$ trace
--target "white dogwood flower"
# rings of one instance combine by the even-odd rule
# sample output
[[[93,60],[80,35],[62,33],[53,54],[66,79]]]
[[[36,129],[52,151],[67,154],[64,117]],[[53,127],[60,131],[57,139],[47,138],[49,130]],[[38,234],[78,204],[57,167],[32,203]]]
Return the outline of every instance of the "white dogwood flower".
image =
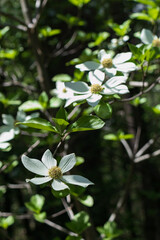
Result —
[[[146,29],[143,29],[141,33],[141,37],[140,35],[141,41],[145,44],[151,44],[155,47],[160,47],[160,38],[157,37],[159,36],[153,35],[153,34],[150,30]]]
[[[125,94],[129,92],[128,88],[124,83],[126,82],[127,78],[126,76],[116,76],[111,78],[104,83],[103,84],[105,77],[105,73],[104,73],[99,70],[97,70],[93,72],[89,72],[89,79],[91,84],[89,87],[87,83],[83,82],[66,82],[65,85],[73,91],[75,95],[67,100],[65,106],[66,107],[75,102],[86,100],[90,106],[94,107],[98,104],[103,95],[123,94]]]
[[[30,158],[24,155],[22,157],[22,162],[26,169],[30,171],[44,177],[37,177],[30,179],[26,179],[27,182],[31,182],[34,184],[39,185],[47,182],[52,181],[51,185],[54,190],[58,191],[66,189],[70,189],[69,188],[67,184],[71,184],[78,185],[83,187],[87,187],[89,185],[93,184],[92,182],[85,178],[81,176],[77,175],[62,175],[72,169],[76,163],[76,159],[74,153],[64,156],[61,160],[58,166],[57,165],[57,161],[52,155],[51,151],[49,149],[44,152],[44,153],[42,157],[42,161],[35,159]]]
[[[101,49],[98,54],[99,62],[88,61],[81,64],[76,65],[76,69],[77,68],[81,71],[93,71],[98,69],[104,71],[108,76],[112,76],[116,75],[116,72],[119,71],[123,73],[127,73],[136,69],[136,65],[135,64],[131,62],[126,62],[131,58],[132,54],[131,52],[122,53],[118,54],[113,58],[112,59],[111,55],[106,53],[104,49]]]
[[[57,97],[63,99],[67,99],[73,96],[73,91],[66,87],[64,83],[65,82],[59,82],[61,81],[57,82],[56,83],[56,88],[54,92],[56,93]]]

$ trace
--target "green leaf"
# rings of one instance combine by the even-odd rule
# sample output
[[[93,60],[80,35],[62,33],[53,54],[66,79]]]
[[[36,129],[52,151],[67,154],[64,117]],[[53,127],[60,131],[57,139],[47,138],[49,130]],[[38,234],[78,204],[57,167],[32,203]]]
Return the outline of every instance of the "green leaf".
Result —
[[[90,226],[91,226],[90,222],[89,221],[89,216],[86,212],[82,211],[80,212],[74,216],[74,217],[71,222],[66,223],[66,226],[72,231],[78,234],[81,234],[84,230]]]
[[[0,39],[8,32],[10,28],[7,26],[3,28],[0,30]]]
[[[81,237],[71,236],[66,236],[68,237],[64,240],[81,240],[82,238]]]
[[[83,157],[77,156],[76,159],[76,165],[74,166],[77,166],[83,164],[85,160],[84,159]]]
[[[14,223],[14,219],[13,216],[9,216],[7,217],[0,217],[0,227],[3,227],[1,228],[6,229]]]
[[[44,119],[40,118],[33,118],[26,121],[22,122],[15,123],[17,124],[15,125],[20,125],[18,124],[24,125],[29,127],[43,130],[48,131],[54,132],[58,133],[57,129],[53,126],[52,125],[51,123]]]
[[[6,58],[7,59],[13,59],[18,55],[18,51],[13,49],[3,49],[1,50],[0,51],[0,59]]]
[[[119,25],[116,23],[109,23],[109,26],[115,31],[117,35],[121,37],[126,35],[130,30],[130,26],[131,20],[126,20],[126,21],[122,23],[124,24]]]
[[[67,112],[64,108],[61,107],[56,114],[56,118],[61,119],[67,120],[68,113]]]
[[[45,37],[49,37],[54,36],[61,33],[61,30],[59,29],[51,29],[53,28],[46,26],[48,27],[41,28],[40,31],[39,36],[40,38]]]
[[[49,107],[52,108],[57,108],[61,106],[62,102],[62,100],[56,97],[52,97],[49,101]]]
[[[103,227],[97,227],[97,231],[101,234],[105,235],[105,237],[108,237],[104,239],[111,240],[120,236],[120,234],[121,236],[123,232],[121,230],[117,229],[117,224],[114,222],[106,222]]]
[[[135,0],[133,1],[138,2],[144,4],[149,5],[153,7],[156,7],[158,5],[154,2],[156,1],[148,0]]]
[[[96,37],[95,41],[93,42],[91,42],[87,45],[91,48],[97,46],[98,46],[109,37],[110,34],[107,32],[100,32]]]
[[[131,19],[145,20],[150,22],[153,23],[153,19],[148,15],[144,13],[134,13],[130,15]]]
[[[18,109],[24,111],[25,112],[39,110],[43,110],[43,106],[41,105],[39,101],[35,100],[29,100],[25,102],[20,106],[19,107]]]
[[[70,123],[65,120],[64,119],[52,118],[54,123],[55,123],[56,128],[60,133],[64,133],[63,132],[69,124]]]
[[[57,74],[59,75],[55,75],[52,79],[52,81],[58,81],[67,82],[72,80],[71,76],[67,74]]]
[[[131,52],[132,52],[134,57],[139,60],[142,61],[143,61],[142,57],[141,57],[142,55],[142,51],[140,50],[141,49],[132,44],[128,43],[129,48]]]
[[[52,191],[51,189],[53,195],[57,198],[63,198],[67,196],[70,192],[70,190],[69,189],[65,189],[60,191],[55,191],[52,187]]]
[[[75,6],[80,8],[84,5],[90,2],[92,0],[68,0],[69,2]]]
[[[25,205],[28,209],[36,213],[37,214],[39,214],[40,213],[45,201],[45,198],[41,195],[37,194],[35,195],[30,198],[30,202],[26,202]]]
[[[36,221],[43,223],[46,218],[46,212],[42,212],[40,213],[34,213],[33,215]]]
[[[94,111],[96,114],[98,116],[103,119],[106,119],[111,118],[112,114],[112,110],[111,106],[107,103],[101,102],[101,103],[97,105],[94,107]]]
[[[94,201],[92,197],[93,196],[87,195],[83,195],[85,196],[78,197],[78,200],[84,205],[88,207],[92,207],[94,205]]]
[[[159,7],[155,7],[157,8],[148,8],[148,13],[151,18],[156,21],[159,15],[159,11],[160,11]]]
[[[41,106],[46,109],[47,107],[48,100],[48,96],[46,92],[43,91],[40,95],[38,100]]]
[[[104,137],[104,140],[108,140],[115,141],[119,140],[117,135],[113,134],[106,134],[108,135],[104,135],[103,139]]]
[[[152,108],[153,112],[158,115],[160,114],[160,104],[156,105],[156,106]]]
[[[77,120],[77,121],[70,125],[69,129],[68,127],[68,132],[87,131],[90,130],[95,130],[99,129],[103,127],[105,123],[99,118],[95,116],[83,116],[81,117]]]

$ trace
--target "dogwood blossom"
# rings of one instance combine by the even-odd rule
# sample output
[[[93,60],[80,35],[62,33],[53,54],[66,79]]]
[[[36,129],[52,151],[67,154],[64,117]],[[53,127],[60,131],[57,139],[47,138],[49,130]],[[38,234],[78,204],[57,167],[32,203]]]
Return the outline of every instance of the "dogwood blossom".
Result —
[[[47,182],[52,181],[51,185],[54,190],[57,191],[63,190],[65,189],[69,189],[69,186],[66,184],[71,184],[78,185],[83,187],[87,187],[89,185],[93,184],[92,182],[85,178],[81,176],[77,175],[62,175],[72,169],[76,162],[75,154],[74,153],[64,156],[61,160],[58,166],[57,165],[57,161],[52,155],[51,151],[49,149],[44,152],[44,153],[42,157],[42,161],[35,159],[30,158],[25,155],[22,156],[22,162],[25,168],[34,173],[44,177],[37,177],[30,179],[26,179],[27,182],[31,182],[34,184],[39,185]]]
[[[145,44],[151,44],[155,47],[160,47],[160,38],[157,37],[159,36],[153,35],[153,34],[150,30],[146,29],[143,29],[141,33],[141,37],[140,35],[141,41]]]
[[[91,84],[89,87],[87,83],[83,82],[66,82],[65,85],[73,91],[75,95],[67,100],[65,106],[66,107],[75,102],[86,100],[90,106],[94,107],[98,104],[103,95],[123,94],[124,94],[129,92],[128,88],[124,83],[126,82],[127,78],[126,76],[115,76],[104,82],[105,77],[105,73],[104,73],[99,70],[95,70],[94,72],[89,72],[89,79]]]
[[[76,69],[77,68],[81,71],[93,71],[98,69],[104,71],[108,76],[112,76],[116,75],[116,72],[119,71],[123,73],[127,73],[136,69],[136,65],[135,64],[131,62],[126,62],[131,58],[132,54],[131,52],[122,53],[118,54],[113,58],[112,59],[111,54],[107,54],[105,50],[103,49],[99,51],[98,55],[99,63],[98,62],[90,61],[85,62],[81,64],[76,65]]]
[[[56,82],[56,88],[54,92],[56,93],[57,97],[61,98],[62,99],[67,99],[73,96],[73,91],[66,87],[64,83],[65,82]]]

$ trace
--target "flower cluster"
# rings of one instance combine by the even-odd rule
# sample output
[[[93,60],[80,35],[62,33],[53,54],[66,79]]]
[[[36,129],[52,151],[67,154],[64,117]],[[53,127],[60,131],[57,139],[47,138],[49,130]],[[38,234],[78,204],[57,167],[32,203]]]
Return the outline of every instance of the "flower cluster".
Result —
[[[104,49],[99,51],[97,61],[88,61],[81,64],[76,65],[76,68],[82,71],[88,71],[88,77],[90,82],[89,86],[86,82],[81,81],[75,82],[69,82],[61,83],[57,84],[57,96],[62,99],[66,99],[65,107],[67,107],[71,104],[75,102],[87,101],[88,104],[93,107],[96,106],[105,95],[124,94],[129,92],[128,88],[125,84],[127,80],[128,73],[135,70],[137,68],[133,62],[129,62],[132,56],[132,52],[121,53],[112,58],[111,54],[106,53]],[[122,76],[116,76],[117,72],[121,72]]]
[[[44,153],[42,157],[42,161],[35,159],[30,158],[24,155],[22,157],[22,162],[25,168],[34,173],[44,177],[37,177],[30,179],[26,179],[27,182],[31,182],[34,184],[38,185],[46,183],[50,181],[52,181],[51,185],[54,190],[56,191],[60,191],[65,189],[69,189],[69,188],[68,184],[72,184],[77,185],[84,187],[86,187],[89,185],[93,184],[92,182],[85,178],[81,176],[77,175],[62,175],[72,169],[76,163],[76,158],[74,153],[64,156],[61,160],[58,166],[57,165],[57,161],[52,155],[51,151],[49,149],[44,152]]]
[[[141,33],[140,37],[142,42],[145,44],[150,44],[154,47],[160,47],[160,38],[157,37],[159,36],[153,35],[153,34],[150,30],[146,29],[143,29],[141,32]]]

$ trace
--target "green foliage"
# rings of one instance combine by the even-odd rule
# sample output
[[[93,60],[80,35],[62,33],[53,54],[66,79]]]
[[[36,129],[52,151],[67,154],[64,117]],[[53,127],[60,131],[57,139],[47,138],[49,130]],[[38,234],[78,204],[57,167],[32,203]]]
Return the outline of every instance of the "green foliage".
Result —
[[[91,130],[95,130],[99,129],[103,127],[105,123],[99,118],[95,116],[83,116],[81,117],[75,122],[69,126],[68,130],[69,132],[86,131]]]
[[[122,235],[123,232],[121,230],[117,229],[117,224],[114,222],[106,222],[103,227],[97,227],[97,231],[105,236],[104,237],[103,239],[106,240],[111,240],[116,238]]]
[[[40,118],[35,118],[22,122],[17,122],[16,125],[21,125],[19,124],[33,128],[40,129],[42,130],[49,131],[53,132],[58,133],[58,130],[53,126],[52,125],[50,122],[44,119]]]
[[[59,75],[55,75],[52,79],[54,81],[58,81],[67,82],[72,80],[73,79],[69,76],[71,75],[65,74],[57,74]]]
[[[131,20],[126,20],[126,21],[122,23],[124,24],[119,25],[116,23],[110,22],[109,25],[115,32],[117,35],[121,37],[126,35],[130,30],[130,28]]]
[[[45,200],[45,198],[41,195],[37,194],[33,196],[30,198],[30,201],[25,203],[25,205],[29,210],[35,212],[33,213],[39,214],[41,211],[43,207]],[[44,215],[43,213],[42,215]]]
[[[0,217],[0,227],[3,227],[1,228],[6,229],[13,224],[14,224],[14,217],[13,216],[10,216],[6,217]]]
[[[75,217],[71,220],[71,222],[66,223],[66,226],[72,231],[78,234],[84,233],[83,232],[84,230],[90,226],[91,226],[90,222],[89,221],[89,216],[86,212],[82,211],[77,214],[73,216]]]
[[[92,0],[68,0],[69,2],[75,6],[80,8],[84,5],[90,2]]]
[[[112,110],[111,106],[107,103],[101,102],[101,103],[97,105],[94,107],[94,112],[95,110],[96,115],[103,119],[106,119],[111,118],[112,114]]]

